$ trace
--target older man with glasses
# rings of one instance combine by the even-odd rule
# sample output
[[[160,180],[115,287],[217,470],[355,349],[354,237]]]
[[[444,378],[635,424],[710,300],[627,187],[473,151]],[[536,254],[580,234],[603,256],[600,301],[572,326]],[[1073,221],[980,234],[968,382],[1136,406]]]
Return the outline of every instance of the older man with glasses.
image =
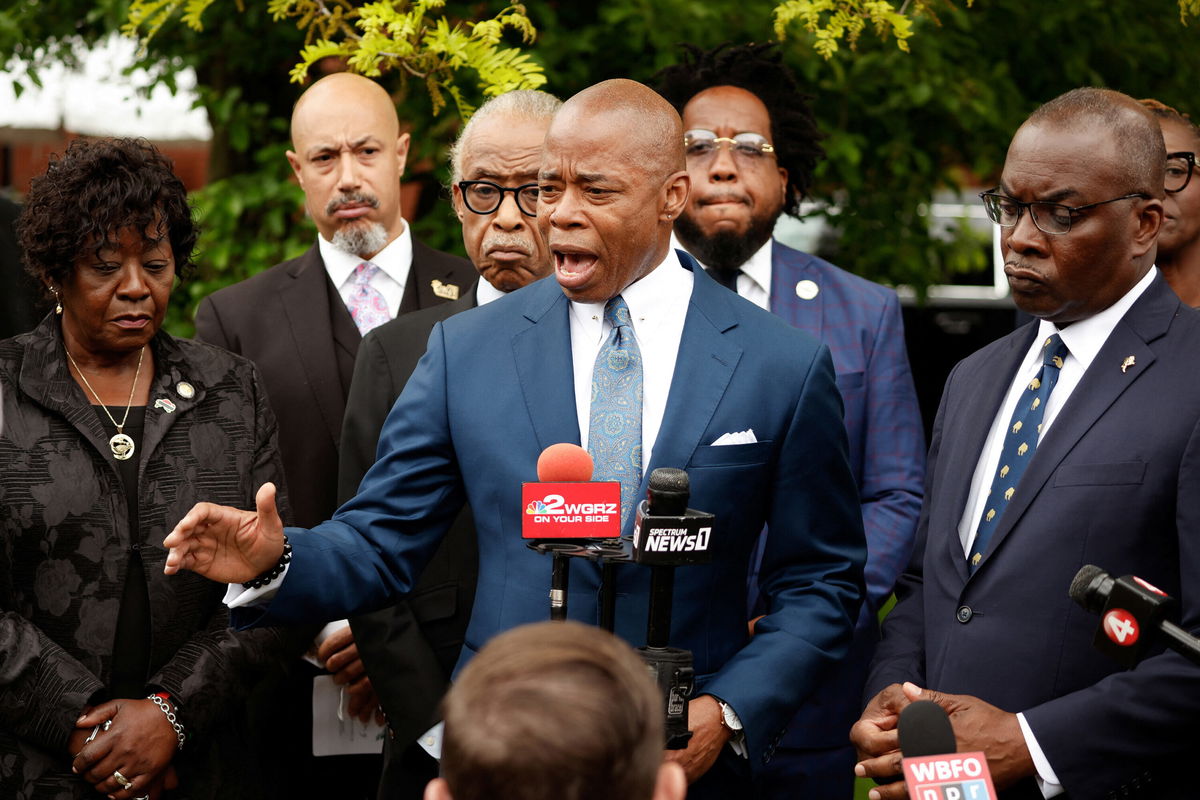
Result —
[[[1092,646],[1101,620],[1077,608],[1067,591],[1084,564],[1139,576],[1180,600],[1180,623],[1193,634],[1200,629],[1200,604],[1194,591],[1200,570],[1200,316],[1182,304],[1153,264],[1163,218],[1166,152],[1156,119],[1133,99],[1109,89],[1076,89],[1042,106],[1019,129],[1010,145],[998,189],[983,196],[989,215],[1000,227],[1004,268],[1017,306],[1037,319],[958,364],[947,381],[933,436],[925,500],[914,558],[897,586],[898,603],[888,618],[867,686],[868,705],[851,734],[862,755],[857,773],[881,779],[899,772],[897,713],[916,699],[934,700],[949,713],[959,751],[984,751],[1001,798],[1177,798],[1194,796],[1194,781],[1177,767],[1194,753],[1195,720],[1200,711],[1200,668],[1157,647],[1134,669],[1127,671]],[[898,800],[909,795],[900,781],[872,789],[872,800]]]
[[[482,279],[459,300],[397,318],[367,333],[360,347],[344,420],[339,469],[339,500],[353,497],[364,474],[374,462],[382,424],[423,353],[433,325],[456,314],[486,304],[551,273],[550,255],[535,223],[537,200],[537,174],[545,135],[561,101],[541,91],[514,91],[490,100],[476,111],[451,150],[453,201],[467,253]],[[392,738],[387,742],[379,797],[397,800],[421,797],[426,783],[437,774],[437,764],[415,741],[432,725],[462,645],[473,602],[477,571],[476,531],[469,507],[463,509],[425,570],[412,594],[391,608],[350,620],[362,659],[386,713]]]

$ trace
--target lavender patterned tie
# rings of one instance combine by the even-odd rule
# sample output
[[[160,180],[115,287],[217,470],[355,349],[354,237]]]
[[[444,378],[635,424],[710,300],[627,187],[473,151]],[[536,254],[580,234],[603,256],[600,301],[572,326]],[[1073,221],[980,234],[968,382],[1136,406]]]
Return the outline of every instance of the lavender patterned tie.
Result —
[[[371,280],[380,268],[369,261],[363,261],[355,268],[353,289],[347,305],[351,315],[362,336],[377,326],[391,319],[387,304],[381,292],[371,285]]]
[[[608,300],[603,317],[613,328],[598,352],[593,371],[589,423],[588,448],[595,465],[593,481],[619,481],[621,485],[622,523],[629,519],[636,502],[642,475],[642,438],[643,373],[641,354],[632,329],[630,312],[624,300],[619,296]]]

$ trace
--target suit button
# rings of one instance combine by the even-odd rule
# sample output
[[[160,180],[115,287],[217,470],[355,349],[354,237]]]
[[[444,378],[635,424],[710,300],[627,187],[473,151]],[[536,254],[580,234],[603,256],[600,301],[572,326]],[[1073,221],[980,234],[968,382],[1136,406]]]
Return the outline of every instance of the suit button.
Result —
[[[963,605],[957,609],[956,617],[959,622],[965,624],[969,622],[973,616],[974,612],[969,606]]]

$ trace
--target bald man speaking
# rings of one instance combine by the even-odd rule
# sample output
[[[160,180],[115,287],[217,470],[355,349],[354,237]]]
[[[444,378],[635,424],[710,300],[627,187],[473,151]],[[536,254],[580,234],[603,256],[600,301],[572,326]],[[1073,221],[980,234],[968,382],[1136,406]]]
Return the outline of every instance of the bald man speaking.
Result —
[[[261,490],[256,513],[200,503],[167,536],[167,573],[189,568],[222,582],[266,584],[229,596],[239,624],[293,622],[368,610],[408,590],[465,497],[475,511],[480,549],[478,590],[462,661],[498,632],[548,616],[549,565],[521,540],[521,482],[535,479],[539,452],[557,442],[580,442],[596,459],[596,479],[621,481],[625,532],[630,533],[632,502],[645,494],[647,475],[657,467],[684,467],[691,477],[691,505],[716,514],[713,563],[678,570],[671,644],[694,651],[698,687],[689,709],[693,737],[686,750],[672,752],[694,783],[690,797],[753,796],[753,781],[806,692],[846,652],[863,591],[864,539],[829,352],[817,341],[714,283],[689,256],[669,249],[670,230],[688,195],[680,117],[656,93],[630,80],[599,83],[567,101],[549,128],[539,175],[538,222],[554,258],[555,276],[441,323],[381,433],[379,460],[335,518],[310,530],[283,527],[274,511],[272,486]],[[644,643],[649,577],[642,567],[618,567],[616,632],[635,645]],[[750,551],[764,524],[770,529],[760,576],[770,611],[749,638],[742,598]],[[569,616],[595,625],[600,572],[589,562],[571,564]]]

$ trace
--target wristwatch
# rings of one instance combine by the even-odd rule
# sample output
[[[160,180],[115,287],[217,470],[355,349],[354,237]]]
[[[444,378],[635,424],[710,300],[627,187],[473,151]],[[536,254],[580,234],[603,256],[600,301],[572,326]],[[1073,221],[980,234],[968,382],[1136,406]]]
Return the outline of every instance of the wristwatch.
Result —
[[[743,732],[743,724],[732,707],[721,699],[716,698],[721,711],[722,719],[722,723],[735,737]]]

